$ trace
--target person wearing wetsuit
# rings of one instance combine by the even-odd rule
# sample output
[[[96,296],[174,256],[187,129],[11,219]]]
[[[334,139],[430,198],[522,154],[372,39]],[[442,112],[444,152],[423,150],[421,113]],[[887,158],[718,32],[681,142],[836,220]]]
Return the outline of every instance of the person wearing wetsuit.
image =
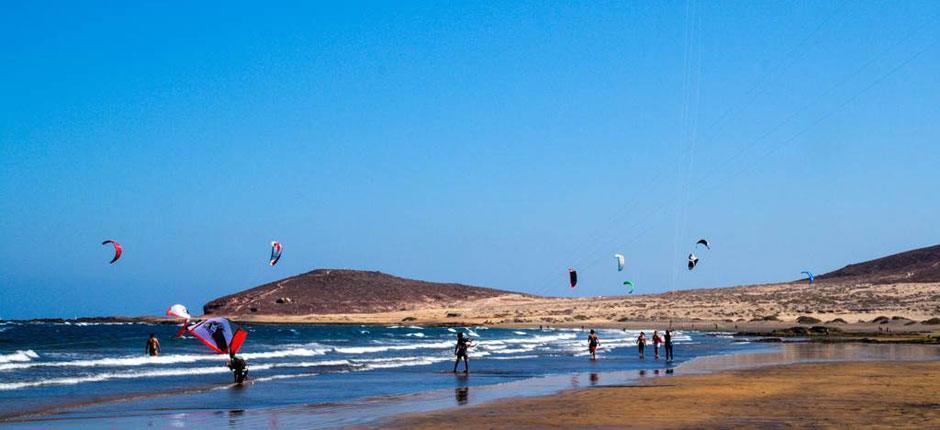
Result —
[[[637,340],[637,344],[639,356],[641,359],[644,358],[644,353],[646,342],[645,332],[641,332],[638,337]]]
[[[671,332],[670,330],[665,330],[664,341],[666,360],[669,361],[673,360],[673,348]]]
[[[146,345],[146,353],[151,356],[155,356],[159,355],[160,351],[160,344],[154,333],[151,333]]]
[[[599,344],[599,339],[597,335],[593,329],[591,329],[588,338],[589,347],[589,351],[592,357],[592,360],[596,360],[596,350]]]
[[[464,373],[469,373],[469,369],[468,356],[467,351],[470,345],[470,338],[465,337],[463,333],[457,333],[457,341],[455,349],[456,360],[454,364],[453,373],[457,373],[457,367],[462,357],[465,365]]]
[[[236,384],[242,384],[247,377],[248,373],[247,366],[247,362],[243,359],[237,356],[233,353],[230,354],[230,359],[227,364],[228,368],[233,372],[234,382]]]

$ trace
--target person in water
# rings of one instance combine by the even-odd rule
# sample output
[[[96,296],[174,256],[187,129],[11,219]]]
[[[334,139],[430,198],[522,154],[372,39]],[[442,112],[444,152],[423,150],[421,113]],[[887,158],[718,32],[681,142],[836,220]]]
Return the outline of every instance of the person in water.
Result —
[[[457,373],[457,367],[462,357],[465,365],[464,373],[469,373],[468,348],[471,346],[469,337],[465,337],[463,333],[457,333],[457,339],[455,349],[456,360],[454,364],[453,373]]]
[[[230,358],[226,364],[229,369],[233,372],[234,382],[236,384],[242,384],[246,379],[248,374],[247,363],[243,358],[237,357],[234,353],[230,353]]]
[[[670,330],[665,330],[664,340],[665,352],[666,360],[669,361],[673,360],[673,348],[671,332]]]
[[[596,360],[596,351],[599,344],[599,339],[595,331],[596,330],[591,329],[588,337],[588,341],[589,351],[593,360]]]
[[[653,337],[652,341],[654,346],[654,358],[658,360],[660,355],[660,347],[662,340],[659,335],[657,330],[654,330]]]
[[[637,339],[637,344],[639,356],[640,359],[644,358],[644,353],[646,342],[645,332],[640,332],[640,333]]]
[[[154,333],[151,333],[149,338],[146,344],[146,352],[151,356],[155,356],[159,355],[160,351],[160,344]]]

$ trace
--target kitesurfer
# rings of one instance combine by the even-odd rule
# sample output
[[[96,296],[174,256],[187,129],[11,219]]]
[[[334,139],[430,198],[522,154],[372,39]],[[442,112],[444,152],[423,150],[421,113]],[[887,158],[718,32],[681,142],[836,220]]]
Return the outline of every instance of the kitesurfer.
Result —
[[[454,364],[453,373],[457,373],[457,367],[462,357],[465,365],[464,373],[469,373],[469,367],[468,356],[467,351],[470,346],[470,339],[461,332],[457,333],[457,337],[455,349],[456,360]]]
[[[596,351],[599,344],[599,339],[597,335],[592,328],[588,337],[589,351],[592,357],[592,360],[596,360]]]
[[[160,344],[154,333],[151,333],[149,338],[146,344],[146,352],[151,356],[155,356],[159,355],[160,349]]]
[[[645,333],[641,331],[636,341],[637,343],[639,358],[644,358],[644,353],[646,342],[646,338]]]
[[[666,360],[669,361],[673,360],[673,347],[672,340],[671,331],[667,329],[664,336],[664,341]]]
[[[247,366],[247,362],[243,358],[237,357],[234,353],[230,353],[230,358],[227,363],[227,367],[233,372],[234,382],[236,384],[242,384],[247,377],[248,373]]]

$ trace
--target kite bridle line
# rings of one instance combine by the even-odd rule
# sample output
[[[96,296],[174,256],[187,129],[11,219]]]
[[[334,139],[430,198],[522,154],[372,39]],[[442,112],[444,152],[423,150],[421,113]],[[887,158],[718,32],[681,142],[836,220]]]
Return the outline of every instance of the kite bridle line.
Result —
[[[904,67],[912,62],[936,43],[935,39],[915,52],[875,79],[841,103],[838,107],[827,112],[793,135],[754,158],[760,160],[788,146],[805,133],[849,104]],[[889,53],[892,49],[906,41],[925,28],[930,23],[925,23],[909,32],[888,49],[864,62],[857,70],[838,82],[822,95],[828,94],[852,79],[876,60]],[[817,101],[812,101],[767,132],[764,133],[744,148],[725,160],[720,167],[724,167],[742,156],[749,153],[757,144],[782,128],[807,107],[815,105]],[[754,167],[754,163],[746,163],[738,162],[739,169],[730,169],[731,173],[722,179],[718,179],[708,190],[715,190],[726,181]],[[722,168],[713,168],[704,174],[697,183],[704,183],[723,172]],[[544,294],[544,290],[548,288],[555,289],[557,284],[546,282],[539,288],[535,294]],[[662,211],[667,205],[662,203],[658,208],[648,213],[654,215]],[[652,228],[648,228],[633,237],[640,237]],[[692,198],[689,203],[696,202],[700,199],[702,194],[696,198]],[[582,270],[593,266],[589,265],[581,268]],[[585,257],[577,259],[580,263]],[[642,221],[636,225],[642,225]]]

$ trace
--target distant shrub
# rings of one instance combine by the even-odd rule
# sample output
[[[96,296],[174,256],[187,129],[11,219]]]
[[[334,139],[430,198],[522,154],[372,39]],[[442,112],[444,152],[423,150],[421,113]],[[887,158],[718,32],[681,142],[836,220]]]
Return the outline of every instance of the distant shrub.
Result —
[[[940,318],[936,317],[926,320],[922,321],[921,324],[928,325],[940,325]]]
[[[872,320],[872,323],[877,323],[881,324],[882,323],[886,323],[890,321],[890,318],[886,316],[879,316]]]
[[[414,317],[406,317],[401,320],[403,322],[415,321],[418,319]]]
[[[587,316],[579,314],[580,315],[575,315],[573,318],[580,321],[586,320],[590,319]]]
[[[821,320],[813,317],[807,316],[801,316],[797,318],[796,322],[799,324],[805,324],[809,325],[813,324],[817,324],[821,322]]]
[[[837,318],[827,322],[827,323],[832,324],[847,324],[847,321],[841,318]]]

